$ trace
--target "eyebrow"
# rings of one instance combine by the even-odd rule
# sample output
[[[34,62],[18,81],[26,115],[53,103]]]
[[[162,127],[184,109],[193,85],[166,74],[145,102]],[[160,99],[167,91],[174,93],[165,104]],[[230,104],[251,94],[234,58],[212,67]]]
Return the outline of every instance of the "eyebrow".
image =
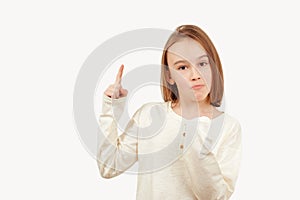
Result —
[[[181,62],[185,63],[187,61],[185,60],[180,60],[176,61],[173,65],[177,65],[179,63],[183,63]],[[205,54],[203,55],[202,55],[196,58],[198,60],[204,57],[209,57]]]

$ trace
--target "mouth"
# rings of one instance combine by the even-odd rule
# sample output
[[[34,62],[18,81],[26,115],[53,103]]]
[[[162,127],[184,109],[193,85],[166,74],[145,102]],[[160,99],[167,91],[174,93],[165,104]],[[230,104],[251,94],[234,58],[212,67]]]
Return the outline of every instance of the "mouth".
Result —
[[[204,87],[206,85],[197,84],[199,85],[196,85],[192,86],[192,89],[196,89],[194,90],[199,89],[200,89]]]

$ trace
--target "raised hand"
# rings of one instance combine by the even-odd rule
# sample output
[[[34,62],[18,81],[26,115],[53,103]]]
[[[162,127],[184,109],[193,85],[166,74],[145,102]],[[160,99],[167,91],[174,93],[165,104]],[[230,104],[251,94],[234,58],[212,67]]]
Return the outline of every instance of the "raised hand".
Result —
[[[105,91],[104,94],[109,97],[115,99],[116,99],[127,96],[128,92],[126,89],[122,88],[121,84],[122,76],[124,67],[123,63],[120,67],[114,83],[110,85],[109,86]]]

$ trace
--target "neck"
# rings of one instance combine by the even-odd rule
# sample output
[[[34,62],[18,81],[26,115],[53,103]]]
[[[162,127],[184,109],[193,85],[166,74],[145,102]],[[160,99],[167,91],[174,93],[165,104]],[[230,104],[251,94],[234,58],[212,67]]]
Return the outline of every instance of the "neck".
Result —
[[[176,104],[174,107],[175,111],[176,109],[179,115],[180,113],[183,117],[188,118],[193,118],[202,116],[206,116],[212,119],[215,108],[206,101],[207,100],[201,101],[194,101],[182,99],[180,99]]]

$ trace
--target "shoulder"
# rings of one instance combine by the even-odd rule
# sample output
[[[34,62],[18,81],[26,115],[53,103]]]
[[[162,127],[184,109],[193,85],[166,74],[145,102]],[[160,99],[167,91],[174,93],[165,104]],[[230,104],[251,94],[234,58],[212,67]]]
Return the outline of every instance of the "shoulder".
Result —
[[[135,113],[134,116],[139,116],[137,117],[141,120],[145,120],[146,118],[161,117],[165,115],[167,111],[167,102],[148,102],[139,107]]]
[[[137,111],[138,112],[142,114],[153,113],[161,113],[159,112],[165,113],[167,108],[167,102],[149,102],[147,103],[146,103],[141,106],[140,107]]]
[[[224,118],[224,122],[223,122],[225,126],[232,127],[239,127],[241,126],[239,120],[234,116],[232,116],[232,115],[225,112],[224,112],[223,116],[224,114],[223,120]]]
[[[226,113],[224,113],[224,117],[223,126],[225,131],[226,129],[226,136],[229,137],[240,137],[241,133],[242,130],[240,121],[235,117],[230,114]]]

